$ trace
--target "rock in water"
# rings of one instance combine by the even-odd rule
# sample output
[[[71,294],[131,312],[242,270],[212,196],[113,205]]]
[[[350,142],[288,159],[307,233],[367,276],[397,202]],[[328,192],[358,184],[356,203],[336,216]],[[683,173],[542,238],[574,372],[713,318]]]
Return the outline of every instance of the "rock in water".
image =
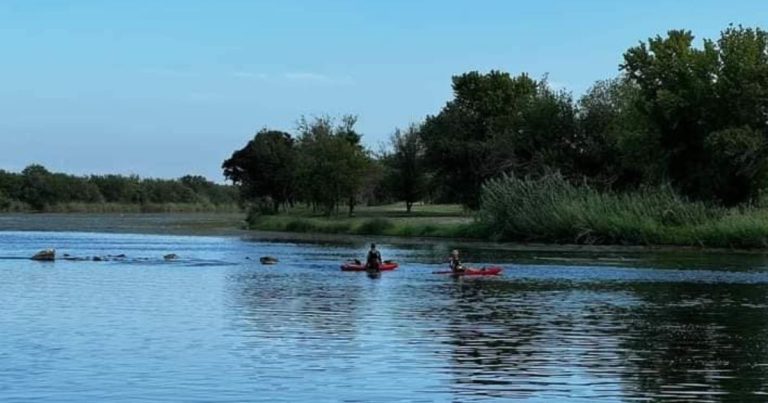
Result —
[[[164,260],[168,261],[169,260],[174,260],[178,259],[178,255],[172,253],[163,256]]]
[[[265,265],[273,265],[278,263],[280,261],[276,258],[271,256],[265,256],[260,258],[260,262]]]
[[[31,257],[32,260],[43,261],[54,261],[55,259],[55,249],[47,249],[39,252],[35,254],[35,255]]]

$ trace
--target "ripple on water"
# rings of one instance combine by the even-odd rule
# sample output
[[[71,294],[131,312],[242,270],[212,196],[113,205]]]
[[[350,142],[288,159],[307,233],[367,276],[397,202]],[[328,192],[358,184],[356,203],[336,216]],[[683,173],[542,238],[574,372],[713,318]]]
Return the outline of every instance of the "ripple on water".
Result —
[[[387,256],[402,262],[402,269],[371,280],[363,273],[340,273],[339,261],[364,254],[364,245],[249,242],[228,238],[71,233],[0,233],[0,393],[6,401],[54,400],[59,401],[180,401],[503,401],[508,399],[606,401],[639,400],[759,400],[767,392],[768,274],[761,268],[719,270],[710,266],[683,268],[636,266],[534,264],[509,266],[501,278],[454,279],[433,275],[434,246],[400,248],[381,245]],[[50,245],[78,257],[125,253],[128,257],[122,261],[38,263],[23,258]],[[267,254],[281,258],[277,266],[263,266],[253,259]],[[163,261],[164,253],[177,253],[179,261]]]

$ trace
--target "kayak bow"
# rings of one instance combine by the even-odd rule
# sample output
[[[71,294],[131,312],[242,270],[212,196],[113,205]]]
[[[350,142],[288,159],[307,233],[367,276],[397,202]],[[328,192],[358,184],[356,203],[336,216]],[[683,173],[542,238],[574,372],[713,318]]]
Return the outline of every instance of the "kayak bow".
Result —
[[[341,271],[367,271],[366,265],[362,264],[358,264],[354,262],[347,262],[341,265]],[[397,262],[383,262],[379,267],[379,271],[388,271],[395,270],[399,266]]]

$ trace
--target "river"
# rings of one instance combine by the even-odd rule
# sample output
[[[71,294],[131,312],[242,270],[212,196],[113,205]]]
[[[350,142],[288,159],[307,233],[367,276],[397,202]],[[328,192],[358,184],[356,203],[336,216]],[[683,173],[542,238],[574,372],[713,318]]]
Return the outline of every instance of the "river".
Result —
[[[0,400],[5,402],[158,401],[286,402],[309,401],[504,401],[514,397],[533,401],[722,400],[767,400],[768,382],[768,260],[761,254],[628,254],[600,252],[573,254],[497,250],[488,246],[464,249],[465,259],[481,264],[500,264],[506,269],[501,277],[455,279],[431,273],[443,267],[451,242],[387,243],[380,245],[384,258],[400,261],[401,268],[372,279],[365,274],[340,272],[338,263],[350,257],[362,257],[366,247],[362,242],[327,242],[251,239],[241,236],[192,236],[107,233],[0,231]],[[48,246],[74,257],[127,255],[117,260],[36,262],[26,258]],[[264,267],[257,262],[262,255],[278,256],[280,264]],[[166,262],[162,255],[175,252],[179,259]]]

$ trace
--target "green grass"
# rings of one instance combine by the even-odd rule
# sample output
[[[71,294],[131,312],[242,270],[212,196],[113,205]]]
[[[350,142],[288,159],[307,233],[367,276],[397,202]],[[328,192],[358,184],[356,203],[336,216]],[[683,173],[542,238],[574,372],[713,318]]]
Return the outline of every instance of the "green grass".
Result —
[[[341,213],[327,218],[303,207],[292,208],[277,215],[259,215],[249,217],[250,229],[310,233],[456,238],[498,241],[598,245],[659,245],[751,249],[768,247],[768,209],[754,207],[724,208],[684,199],[668,188],[652,189],[630,193],[601,192],[588,187],[572,185],[557,175],[535,180],[502,178],[489,182],[485,187],[481,211],[469,214],[456,205],[416,205],[409,216],[402,204],[358,208],[353,218]]]
[[[406,237],[464,237],[467,227],[473,226],[474,220],[473,216],[466,214],[459,205],[416,205],[410,214],[406,213],[404,204],[399,203],[390,205],[357,208],[353,218],[342,213],[329,217],[322,216],[304,207],[296,207],[276,215],[251,215],[248,220],[251,229],[270,231],[281,231],[307,233],[348,234],[367,235],[380,235]]]

